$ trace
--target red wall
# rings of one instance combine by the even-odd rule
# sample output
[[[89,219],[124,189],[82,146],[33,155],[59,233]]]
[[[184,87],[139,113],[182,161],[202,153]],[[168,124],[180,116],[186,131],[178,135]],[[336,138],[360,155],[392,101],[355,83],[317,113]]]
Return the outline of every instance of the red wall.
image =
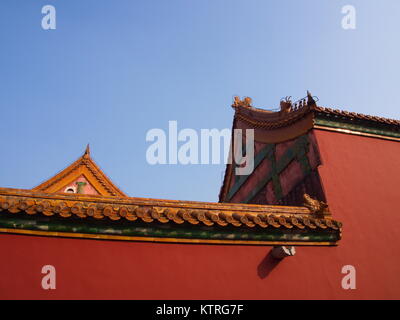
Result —
[[[360,285],[357,290],[362,297],[375,298],[400,298],[400,211],[399,207],[400,199],[400,142],[319,130],[315,130],[323,163],[319,170],[323,183],[328,203],[335,218],[344,223],[344,232],[339,248],[341,257],[357,268],[357,278]]]
[[[53,238],[0,234],[0,248],[2,255],[0,266],[0,299],[86,299],[295,299],[385,299],[400,299],[400,224],[398,183],[400,175],[400,143],[356,136],[320,131],[315,131],[323,161],[320,172],[333,216],[344,223],[343,239],[338,247],[298,247],[295,257],[286,258],[276,265],[267,255],[271,247],[141,243],[132,242]],[[57,272],[57,290],[42,290],[41,285],[41,267],[48,264],[54,265]],[[355,266],[357,273],[357,290],[345,290],[341,288],[342,267],[349,264]]]
[[[341,248],[298,248],[296,256],[288,258],[273,268],[269,275],[264,277],[273,265],[264,259],[271,247],[159,244],[36,237],[17,235],[0,235],[0,249],[2,253],[0,292],[0,299],[19,298],[28,298],[121,299],[260,299],[283,298],[327,298],[359,296],[362,291],[348,292],[341,290],[341,266],[354,261],[341,258]],[[41,285],[41,267],[47,264],[55,265],[57,275],[56,290],[42,290]]]

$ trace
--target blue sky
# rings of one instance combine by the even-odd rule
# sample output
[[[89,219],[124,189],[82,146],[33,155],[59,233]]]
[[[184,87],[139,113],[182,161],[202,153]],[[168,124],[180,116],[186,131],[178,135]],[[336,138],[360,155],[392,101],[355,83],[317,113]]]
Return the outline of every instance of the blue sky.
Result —
[[[150,143],[145,140],[147,131],[153,128],[168,129],[168,120],[177,120],[179,129],[230,128],[233,114],[230,104],[234,95],[253,97],[255,107],[278,108],[280,98],[289,95],[295,99],[304,97],[307,89],[320,98],[319,105],[398,119],[400,113],[397,99],[400,49],[400,1],[396,0],[280,0],[141,0],[48,0],[44,1],[0,0],[0,132],[1,138],[0,187],[32,188],[76,160],[90,142],[93,158],[120,188],[131,196],[210,201],[217,201],[224,165],[148,165],[145,154]],[[41,8],[46,4],[54,5],[57,15],[57,30],[41,29]],[[341,8],[348,3],[356,8],[356,30],[343,30]]]

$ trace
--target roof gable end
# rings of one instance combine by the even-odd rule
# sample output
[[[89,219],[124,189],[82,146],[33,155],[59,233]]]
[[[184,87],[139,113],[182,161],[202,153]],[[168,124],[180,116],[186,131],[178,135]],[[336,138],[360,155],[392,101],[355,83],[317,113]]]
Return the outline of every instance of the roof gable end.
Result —
[[[105,196],[126,197],[126,194],[122,192],[119,188],[115,186],[111,180],[107,177],[90,156],[90,150],[88,145],[83,155],[69,166],[51,178],[32,189],[32,191],[38,191],[48,193],[63,193],[59,191],[62,190],[76,181],[79,181],[80,177],[83,177],[89,183],[91,188],[101,196]]]

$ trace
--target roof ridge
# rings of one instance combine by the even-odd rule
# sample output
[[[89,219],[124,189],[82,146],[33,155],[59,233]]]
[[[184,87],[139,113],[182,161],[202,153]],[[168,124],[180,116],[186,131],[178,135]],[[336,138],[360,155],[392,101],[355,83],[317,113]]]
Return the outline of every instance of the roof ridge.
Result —
[[[339,115],[361,119],[371,121],[388,123],[389,124],[400,125],[400,120],[389,118],[377,116],[370,115],[356,112],[339,109],[335,109],[333,108],[314,105],[313,109],[319,112],[322,112],[332,114]]]

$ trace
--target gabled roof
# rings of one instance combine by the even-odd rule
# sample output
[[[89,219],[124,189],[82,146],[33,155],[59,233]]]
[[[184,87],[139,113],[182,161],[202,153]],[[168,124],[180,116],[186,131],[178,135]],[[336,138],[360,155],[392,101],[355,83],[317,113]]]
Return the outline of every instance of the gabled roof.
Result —
[[[61,190],[82,176],[86,179],[97,192],[98,194],[103,196],[126,197],[126,194],[122,192],[119,188],[115,186],[111,180],[107,177],[93,160],[90,155],[90,149],[88,145],[83,155],[69,166],[51,178],[31,190],[34,191],[38,191],[48,193],[60,193]]]
[[[242,101],[239,97],[235,97],[232,107],[235,111],[233,122],[233,129],[254,129],[254,141],[266,144],[275,144],[291,140],[301,136],[313,129],[317,129],[333,131],[342,133],[360,135],[375,138],[400,141],[400,121],[386,118],[322,107],[317,105],[318,99],[307,92],[307,96],[293,103],[288,96],[280,102],[280,108],[273,110],[266,110],[253,107],[251,98],[245,97]],[[220,190],[219,200],[223,202],[227,193],[229,181],[231,180],[232,164],[227,164],[223,183]]]

